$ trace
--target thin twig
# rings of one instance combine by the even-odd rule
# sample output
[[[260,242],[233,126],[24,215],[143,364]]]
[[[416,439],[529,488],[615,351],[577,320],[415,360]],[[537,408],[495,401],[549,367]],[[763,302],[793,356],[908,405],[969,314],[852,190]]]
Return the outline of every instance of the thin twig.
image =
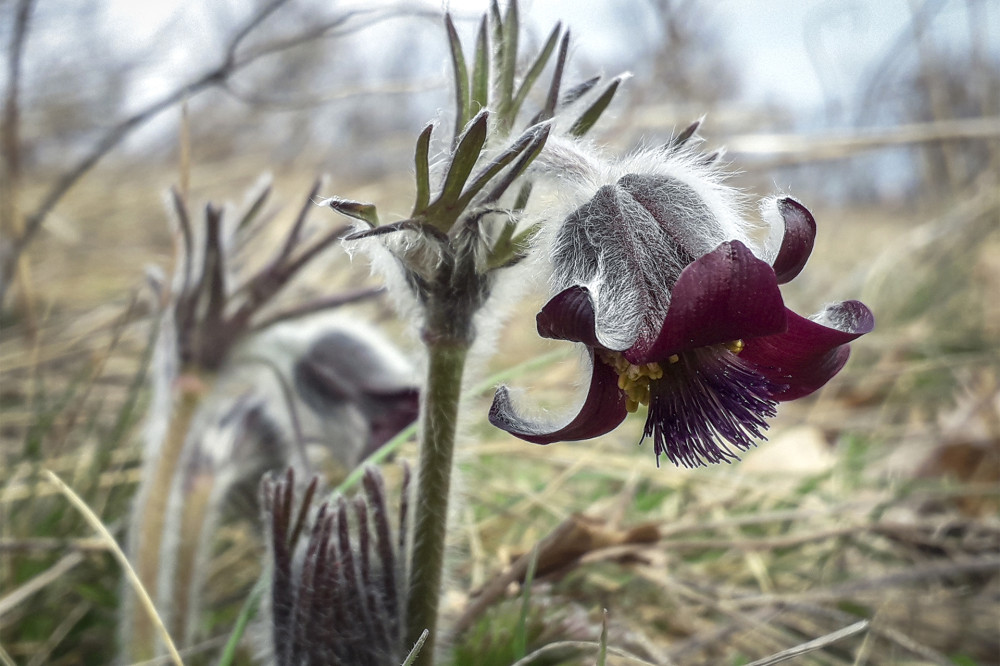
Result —
[[[297,306],[278,312],[273,315],[263,319],[252,327],[252,331],[259,331],[278,323],[322,311],[337,308],[346,305],[374,298],[384,293],[385,288],[380,286],[374,287],[364,287],[330,296],[309,301]]]
[[[96,516],[82,499],[54,473],[48,470],[44,470],[44,474],[74,506],[83,516],[94,530],[98,532],[107,543],[112,552],[125,572],[128,579],[150,619],[158,631],[164,643],[176,666],[183,666],[183,662],[152,601],[124,553],[114,538],[104,525],[98,516]],[[82,554],[75,554],[82,559]]]

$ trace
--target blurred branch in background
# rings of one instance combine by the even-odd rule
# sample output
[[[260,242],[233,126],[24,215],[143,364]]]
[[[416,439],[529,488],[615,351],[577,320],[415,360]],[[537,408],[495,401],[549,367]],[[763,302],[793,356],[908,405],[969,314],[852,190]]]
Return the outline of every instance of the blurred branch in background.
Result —
[[[233,34],[226,44],[223,58],[215,67],[168,92],[109,128],[91,145],[80,159],[62,171],[32,212],[23,216],[23,225],[13,222],[0,241],[0,308],[6,301],[6,295],[18,269],[21,257],[57,204],[97,163],[135,131],[162,112],[210,88],[226,86],[235,73],[266,57],[278,54],[311,41],[342,35],[392,17],[427,13],[402,7],[386,9],[354,10],[310,24],[299,32],[244,48],[251,36],[260,33],[265,25],[288,0],[274,0],[257,9]],[[8,202],[16,202],[16,187],[21,174],[17,157],[20,140],[18,96],[20,79],[20,63],[28,33],[31,0],[22,0],[17,7],[14,33],[11,39],[8,87],[6,95],[3,132],[6,169],[13,177],[4,178],[13,194],[3,198]]]
[[[20,143],[20,104],[22,57],[34,0],[22,0],[16,5],[12,34],[7,55],[7,93],[4,99],[2,123],[0,127],[0,140],[2,140],[3,156],[0,166],[2,173],[0,180],[0,309],[2,309],[7,283],[16,273],[22,286],[22,301],[19,308],[24,312],[28,330],[34,329],[34,320],[28,263],[21,258],[21,251],[11,244],[11,240],[26,236],[19,204],[19,192],[21,176]]]
[[[841,159],[861,152],[893,146],[941,143],[958,140],[1000,140],[1000,116],[992,117],[942,120],[880,128],[866,128],[844,132],[772,134],[760,133],[731,136],[727,141],[727,147],[730,153],[745,156],[764,156],[772,158],[764,161],[766,166],[775,167],[807,162]]]

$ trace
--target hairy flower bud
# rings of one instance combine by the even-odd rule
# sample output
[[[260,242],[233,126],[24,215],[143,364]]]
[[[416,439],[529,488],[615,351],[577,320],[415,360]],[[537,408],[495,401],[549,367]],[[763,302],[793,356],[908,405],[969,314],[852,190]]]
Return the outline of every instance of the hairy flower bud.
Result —
[[[641,152],[608,166],[569,145],[552,152],[547,166],[574,182],[575,191],[590,194],[557,224],[551,236],[554,295],[536,317],[540,335],[583,343],[589,350],[593,370],[589,393],[577,416],[563,422],[540,422],[523,417],[513,406],[506,386],[498,390],[490,415],[492,423],[524,439],[541,444],[594,437],[614,429],[630,411],[649,405],[644,436],[652,437],[657,458],[661,453],[677,464],[692,466],[737,458],[729,446],[745,451],[761,435],[778,402],[804,396],[825,384],[846,363],[850,341],[873,329],[871,312],[857,300],[831,305],[810,321],[785,308],[778,285],[791,279],[804,267],[814,242],[816,223],[804,206],[789,198],[769,200],[764,217],[771,229],[746,220],[737,192],[723,183],[725,174],[685,146],[694,134],[695,124],[663,149]]]

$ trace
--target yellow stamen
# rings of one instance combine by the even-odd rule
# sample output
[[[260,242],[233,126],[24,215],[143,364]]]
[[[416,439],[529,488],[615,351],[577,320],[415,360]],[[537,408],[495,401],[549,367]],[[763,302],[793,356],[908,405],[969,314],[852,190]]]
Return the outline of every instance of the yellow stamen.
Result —
[[[743,350],[745,346],[743,340],[739,339],[725,343],[724,347],[725,346],[731,353],[738,354]]]
[[[650,382],[663,378],[663,368],[657,363],[649,363],[641,365],[633,365],[626,360],[621,353],[600,350],[597,354],[601,360],[614,368],[619,375],[618,380],[618,387],[626,394],[626,409],[630,412],[636,411],[639,405],[648,405],[650,401]]]

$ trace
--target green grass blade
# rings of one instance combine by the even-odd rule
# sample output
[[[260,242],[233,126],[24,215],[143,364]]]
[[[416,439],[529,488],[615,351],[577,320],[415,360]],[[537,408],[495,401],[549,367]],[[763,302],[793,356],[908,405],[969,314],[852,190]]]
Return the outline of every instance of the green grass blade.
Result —
[[[218,666],[231,666],[236,655],[236,651],[249,623],[255,615],[260,606],[260,602],[268,588],[270,573],[270,568],[266,567],[242,605],[234,627],[219,659]]]
[[[378,465],[391,455],[404,443],[414,436],[418,430],[416,421],[399,432],[384,445],[372,453],[363,461],[331,492],[331,496],[342,495],[358,484],[364,475],[365,468],[371,465]]]
[[[527,655],[527,622],[530,609],[531,591],[539,554],[537,545],[533,550],[524,581],[521,608],[513,642],[514,646],[513,655],[515,660],[519,660]]]
[[[569,357],[573,350],[571,345],[539,356],[494,374],[477,384],[468,391],[467,396],[478,396],[491,391],[499,384],[527,373],[546,366],[552,363]]]

